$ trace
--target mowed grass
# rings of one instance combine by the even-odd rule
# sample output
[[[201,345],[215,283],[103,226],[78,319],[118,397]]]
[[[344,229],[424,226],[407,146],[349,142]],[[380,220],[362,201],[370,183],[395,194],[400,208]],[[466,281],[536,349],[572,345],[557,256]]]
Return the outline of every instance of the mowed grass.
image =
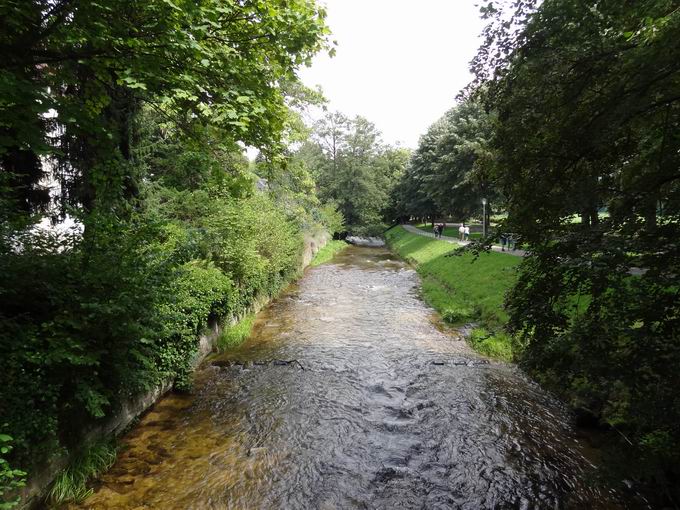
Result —
[[[325,263],[331,260],[334,256],[337,253],[349,246],[345,241],[339,240],[331,240],[322,248],[316,253],[309,266],[317,266],[321,264]]]
[[[387,232],[386,239],[391,248],[408,262],[415,266],[422,279],[422,290],[425,300],[438,311],[446,322],[457,325],[473,322],[478,325],[469,338],[470,344],[479,352],[497,358],[507,360],[512,359],[511,340],[503,329],[508,317],[503,308],[504,295],[516,281],[517,268],[522,258],[495,252],[481,254],[476,260],[471,253],[450,257],[458,248],[449,243],[409,233],[401,227],[396,227]]]

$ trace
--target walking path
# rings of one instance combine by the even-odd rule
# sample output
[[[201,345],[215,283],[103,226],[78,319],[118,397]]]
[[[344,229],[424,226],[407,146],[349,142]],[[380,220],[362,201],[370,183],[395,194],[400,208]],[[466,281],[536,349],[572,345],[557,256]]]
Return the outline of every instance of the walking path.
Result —
[[[496,252],[522,257],[526,255],[526,250],[517,249],[512,251],[508,250],[503,251],[501,245],[492,245],[491,249]],[[401,226],[406,230],[414,234],[421,235],[426,237],[435,238],[433,233],[422,230],[412,225],[402,224]],[[465,246],[471,243],[469,241],[461,241],[457,238],[446,236],[442,236],[440,240],[461,246]]]

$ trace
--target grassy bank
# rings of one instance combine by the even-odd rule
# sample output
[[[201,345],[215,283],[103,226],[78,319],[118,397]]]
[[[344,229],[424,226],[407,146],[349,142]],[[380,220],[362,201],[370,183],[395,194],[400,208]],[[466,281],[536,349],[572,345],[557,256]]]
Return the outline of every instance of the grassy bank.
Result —
[[[88,486],[88,481],[107,471],[115,462],[117,454],[117,449],[113,441],[103,441],[88,446],[70,463],[69,467],[61,472],[55,480],[47,496],[47,502],[57,506],[70,502],[81,502],[93,493],[93,489]]]
[[[342,240],[330,240],[324,247],[319,250],[311,261],[310,266],[317,266],[321,264],[325,263],[331,260],[335,254],[345,249],[349,244]]]
[[[221,351],[236,347],[245,341],[251,334],[255,319],[255,313],[249,313],[235,324],[225,326],[217,340],[217,348]]]
[[[471,254],[456,256],[446,256],[454,253],[457,248],[446,242],[410,233],[400,227],[395,227],[386,233],[386,240],[390,247],[404,259],[415,266],[423,281],[422,290],[425,300],[438,311],[446,322],[456,326],[471,322],[478,324],[469,338],[470,345],[479,352],[499,359],[510,360],[512,356],[510,338],[502,331],[508,317],[502,307],[505,292],[515,283],[517,266],[521,262],[520,258],[494,252],[483,254],[475,261]]]

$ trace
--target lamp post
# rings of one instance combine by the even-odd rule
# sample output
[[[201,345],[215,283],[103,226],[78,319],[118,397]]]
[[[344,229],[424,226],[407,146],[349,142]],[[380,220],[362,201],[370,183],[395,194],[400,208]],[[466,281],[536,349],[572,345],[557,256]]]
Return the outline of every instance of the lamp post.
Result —
[[[486,222],[486,208],[487,200],[486,198],[482,198],[483,212],[483,216],[482,221],[483,219],[483,238],[485,239],[487,234],[486,229],[487,231]]]

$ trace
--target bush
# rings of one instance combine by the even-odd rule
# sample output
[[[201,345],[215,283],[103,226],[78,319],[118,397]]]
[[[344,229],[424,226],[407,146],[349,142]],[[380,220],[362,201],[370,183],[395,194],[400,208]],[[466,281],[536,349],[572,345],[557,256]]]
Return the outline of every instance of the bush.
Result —
[[[11,467],[5,457],[12,451],[12,437],[5,434],[0,434],[0,510],[9,510],[18,505],[20,500],[18,496],[11,499],[11,493],[25,485],[25,472]]]
[[[86,219],[83,236],[60,236],[36,232],[5,233],[0,242],[0,271],[4,276],[0,284],[0,348],[4,355],[4,366],[0,376],[0,415],[7,418],[8,430],[16,442],[10,459],[15,465],[27,468],[54,453],[79,447],[82,428],[108,416],[125,400],[164,381],[173,380],[177,389],[186,389],[190,383],[190,369],[197,350],[197,336],[210,320],[244,314],[258,297],[274,295],[298,273],[304,239],[298,227],[271,198],[263,194],[235,198],[213,190],[200,189],[183,193],[155,186],[145,190],[144,206],[126,217],[95,211]]]
[[[322,206],[319,210],[319,219],[324,228],[332,235],[338,233],[343,232],[345,228],[344,222],[344,218],[342,214],[335,203],[330,202]]]

